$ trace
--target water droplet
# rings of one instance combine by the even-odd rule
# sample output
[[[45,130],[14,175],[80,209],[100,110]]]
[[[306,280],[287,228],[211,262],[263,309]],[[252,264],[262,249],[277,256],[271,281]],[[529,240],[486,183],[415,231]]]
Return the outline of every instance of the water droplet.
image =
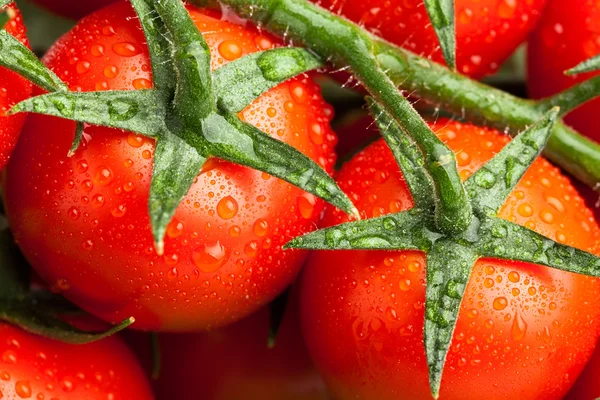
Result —
[[[92,199],[92,206],[95,208],[100,208],[104,205],[105,201],[105,199],[103,195],[101,194],[96,194]]]
[[[484,285],[486,288],[490,288],[494,286],[495,285],[494,280],[490,278],[486,278],[484,281]]]
[[[504,297],[498,297],[494,299],[493,304],[493,308],[496,310],[501,310],[505,309],[508,305],[508,302],[506,298]]]
[[[2,361],[9,364],[15,364],[17,361],[17,356],[15,352],[11,350],[8,350],[4,352],[2,356]]]
[[[411,280],[407,279],[401,279],[399,283],[399,286],[400,290],[405,291],[406,291],[410,290],[411,284]]]
[[[196,250],[192,253],[192,260],[198,269],[203,272],[210,273],[214,272],[221,268],[229,258],[229,250],[218,241],[216,243],[209,245],[204,245],[203,248]]]
[[[100,166],[97,170],[95,175],[94,176],[94,182],[98,185],[102,186],[106,186],[110,184],[111,183],[113,179],[113,175],[112,171],[108,167],[102,166]]]
[[[474,179],[476,184],[481,187],[488,189],[492,188],[495,185],[497,178],[495,174],[484,167],[482,167],[477,173]]]
[[[524,217],[531,217],[533,214],[533,209],[530,205],[525,203],[521,203],[518,207],[517,210],[520,215]]]
[[[123,204],[122,204],[115,207],[111,210],[111,214],[116,218],[120,218],[124,216],[126,213],[127,209],[125,205]]]
[[[325,131],[321,124],[317,123],[313,123],[315,124],[312,124],[309,130],[309,136],[314,145],[322,145],[325,141]]]
[[[239,207],[237,202],[234,198],[230,196],[225,196],[227,197],[222,198],[217,205],[217,214],[222,218],[227,220],[233,218],[237,215]]]
[[[510,273],[509,271],[508,278],[510,282],[516,283],[520,281],[520,274],[516,271],[511,271]]]
[[[300,215],[305,219],[312,219],[315,209],[316,201],[316,197],[311,194],[305,193],[297,198],[297,204]]]
[[[77,164],[77,171],[80,173],[84,173],[88,171],[89,165],[86,160],[79,160]]]
[[[68,393],[72,392],[75,388],[75,384],[72,379],[68,378],[66,378],[61,382],[61,386],[64,391]]]
[[[105,36],[109,37],[115,35],[116,33],[113,27],[109,25],[102,27],[102,34]]]
[[[289,89],[292,100],[298,104],[305,104],[308,100],[308,94],[305,85],[301,82],[295,81],[290,84]]]
[[[9,372],[7,371],[4,371],[0,372],[0,379],[6,381],[10,380],[11,376]]]
[[[245,254],[250,257],[256,257],[256,256],[258,252],[258,242],[254,241],[252,241],[245,245],[244,250]]]
[[[218,49],[219,52],[223,58],[230,61],[235,60],[241,57],[243,53],[242,49],[238,43],[234,41],[230,40],[226,40],[219,44]]]
[[[184,228],[184,224],[182,222],[175,218],[173,218],[169,224],[168,224],[166,232],[167,236],[171,238],[176,238],[180,236],[183,232]]]
[[[15,393],[21,398],[29,398],[32,396],[32,392],[31,387],[29,381],[24,380],[20,380],[15,383]]]
[[[114,52],[118,55],[125,57],[132,57],[141,53],[141,51],[137,46],[132,43],[126,42],[120,42],[112,45],[112,48]]]
[[[498,15],[502,18],[508,19],[513,18],[516,11],[516,0],[502,0],[499,5],[498,8]]]
[[[266,235],[268,231],[269,226],[267,221],[263,219],[258,219],[255,223],[253,228],[256,235],[261,237]]]
[[[238,226],[232,226],[229,230],[229,232],[230,236],[235,237],[239,237],[241,234],[241,228]]]
[[[516,341],[519,341],[523,339],[526,333],[527,329],[527,323],[522,317],[520,313],[516,312],[514,316],[513,321],[511,332],[512,339]]]
[[[150,89],[152,88],[152,83],[150,80],[143,78],[136,78],[138,79],[134,79],[132,83],[133,87],[137,90],[141,90]]]
[[[551,224],[554,220],[554,214],[548,210],[542,210],[540,213],[540,217],[542,220],[543,221],[549,224]]]
[[[77,73],[82,75],[83,74],[84,74],[90,69],[91,63],[87,61],[81,61],[77,63],[76,68]]]
[[[106,65],[104,69],[104,76],[107,78],[112,79],[118,76],[119,70],[117,66],[113,65]]]

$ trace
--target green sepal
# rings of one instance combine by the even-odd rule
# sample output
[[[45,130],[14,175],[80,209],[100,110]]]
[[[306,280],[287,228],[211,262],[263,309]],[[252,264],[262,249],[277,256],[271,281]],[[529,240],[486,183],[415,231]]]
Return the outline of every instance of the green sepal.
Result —
[[[171,45],[172,41],[169,34],[151,0],[130,0],[142,27],[149,51],[152,69],[153,85],[155,89],[168,96],[172,95],[175,92],[176,80],[172,78],[175,76],[175,70],[173,65],[172,56],[173,49]]]
[[[171,35],[172,62],[176,72],[176,83],[174,103],[176,115],[186,124],[192,127],[199,123],[200,119],[205,118],[216,110],[216,105],[213,88],[213,81],[211,67],[211,55],[210,50],[203,36],[196,27],[182,1],[148,0],[158,12],[164,26]]]
[[[423,156],[416,144],[409,136],[405,134],[387,112],[376,102],[371,97],[367,97],[367,102],[370,108],[371,115],[376,122],[380,132],[391,150],[399,166],[408,185],[416,207],[423,209],[432,209],[435,207],[434,200],[434,191],[431,179],[425,169]]]
[[[464,183],[471,199],[474,209],[495,215],[531,165],[543,150],[552,132],[552,128],[559,112],[557,107],[546,114],[544,118],[514,138],[496,155],[476,172]]]
[[[51,92],[56,91],[68,91],[67,86],[50,70],[37,58],[33,52],[2,28],[0,32],[0,65],[9,69],[17,73],[43,89]]]
[[[267,341],[267,347],[271,349],[275,348],[278,334],[286,312],[289,304],[290,288],[288,288],[273,300],[269,305],[269,313],[270,317],[269,326],[269,333]]]
[[[583,73],[592,72],[596,71],[600,69],[600,55],[596,55],[588,59],[565,71],[565,75],[574,75]]]
[[[241,121],[235,114],[222,115],[214,114],[204,120],[203,129],[206,138],[210,143],[210,155],[247,166],[270,174],[319,197],[349,214],[358,215],[353,203],[339,187],[333,178],[315,162],[298,150],[268,135],[252,125]]]
[[[593,254],[554,241],[527,228],[499,218],[490,218],[485,220],[480,228],[481,236],[486,240],[478,240],[475,251],[482,257],[489,257],[501,259],[514,260],[542,265],[561,270],[600,278],[600,258]]]
[[[285,245],[284,249],[294,248],[299,249],[324,250],[357,250],[361,249],[376,250],[418,250],[427,251],[440,235],[428,230],[426,226],[432,224],[431,216],[417,209],[388,215],[382,217],[351,222],[318,230],[292,240]]]
[[[217,99],[217,106],[226,113],[236,113],[242,111],[253,101],[266,91],[291,78],[322,66],[321,61],[305,49],[280,47],[276,49],[251,54],[231,62],[218,69],[214,73],[214,88]]]
[[[430,387],[433,397],[438,399],[444,365],[454,332],[464,292],[470,276],[472,268],[478,257],[468,248],[449,240],[439,240],[427,255],[427,276],[424,333],[424,341],[429,373]]]
[[[202,156],[182,139],[172,134],[167,132],[157,141],[154,156],[154,165],[149,197],[149,208],[152,231],[157,253],[161,256],[164,252],[164,237],[167,227],[180,203],[189,190],[194,180],[198,175],[207,158]]]
[[[75,153],[76,151],[79,147],[81,143],[85,126],[83,122],[76,122],[75,136],[70,149],[68,153],[68,157],[72,157]]]
[[[157,137],[166,130],[164,121],[166,112],[161,104],[159,91],[153,90],[139,90],[131,91],[126,90],[122,91],[76,92],[57,92],[34,97],[16,104],[8,113],[33,112],[40,114],[49,115],[86,123],[132,131],[150,137]]]
[[[85,344],[97,341],[103,339],[121,331],[129,326],[135,321],[133,317],[129,318],[105,331],[99,332],[91,332],[79,329],[62,320],[54,316],[37,312],[37,304],[28,298],[16,300],[14,299],[0,299],[0,320],[17,326],[30,333],[71,344]]]
[[[437,36],[448,68],[452,70],[456,69],[456,41],[454,7],[454,0],[423,0],[431,22]]]

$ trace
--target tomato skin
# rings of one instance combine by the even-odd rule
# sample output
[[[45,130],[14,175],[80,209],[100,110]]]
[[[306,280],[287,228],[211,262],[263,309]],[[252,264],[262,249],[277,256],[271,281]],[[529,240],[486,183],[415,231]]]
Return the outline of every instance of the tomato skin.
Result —
[[[74,400],[105,400],[109,398],[117,400],[149,400],[154,398],[144,372],[131,352],[118,338],[112,337],[87,345],[70,345],[33,335],[2,322],[0,326],[0,351],[3,355],[0,364],[0,393],[3,399],[11,400],[24,398]]]
[[[265,305],[293,281],[306,257],[307,252],[281,251],[281,246],[292,238],[314,229],[323,206],[323,202],[284,182],[257,171],[215,159],[209,160],[177,211],[165,237],[165,255],[161,257],[154,252],[147,206],[152,164],[153,141],[120,131],[97,127],[86,127],[84,144],[72,158],[66,158],[75,127],[72,122],[45,116],[31,115],[6,177],[6,211],[17,241],[34,268],[49,285],[89,312],[113,323],[134,315],[138,329],[182,331],[217,327],[238,320]],[[138,89],[150,86],[151,70],[143,36],[129,3],[117,3],[85,18],[50,50],[45,61],[74,90]],[[333,109],[321,99],[318,87],[308,78],[299,78],[287,82],[266,93],[240,114],[242,118],[297,148],[331,171],[335,160],[333,148],[337,139],[329,127]],[[236,57],[274,46],[274,39],[256,31],[221,20],[216,12],[206,12],[190,7],[194,20],[201,30],[210,32],[205,37],[213,51],[213,68]]]
[[[109,4],[113,3],[118,0],[39,0],[32,0],[37,4],[59,15],[73,19],[79,19]]]
[[[16,144],[18,139],[26,117],[24,114],[19,114],[5,117],[4,113],[17,103],[26,99],[31,95],[32,89],[31,83],[17,74],[5,68],[0,67],[0,163],[0,169],[3,169],[8,162],[10,155]],[[29,46],[25,28],[21,14],[17,7],[13,3],[9,6],[14,15],[11,19],[5,26],[6,31],[15,37],[24,44]]]
[[[457,58],[457,70],[466,75],[477,78],[494,72],[526,38],[535,25],[547,0],[455,0]],[[436,35],[430,23],[423,0],[312,0],[317,4],[341,14],[387,40],[420,55],[428,57],[438,62],[443,62],[443,58]]]
[[[600,5],[596,2],[589,0],[575,0],[566,2],[558,0],[549,0],[548,4],[537,27],[530,37],[527,56],[528,66],[528,87],[530,95],[534,98],[540,98],[553,95],[593,76],[598,73],[581,74],[574,76],[565,76],[564,71],[575,66],[581,62],[600,53],[600,44],[597,40],[598,24],[600,17]],[[600,125],[597,119],[597,110],[600,105],[600,100],[596,99],[587,103],[570,113],[566,118],[566,122],[580,132],[596,141],[600,141]]]
[[[560,399],[577,377],[591,353],[600,330],[600,312],[593,301],[600,292],[600,280],[524,263],[485,259],[476,264],[466,291],[442,381],[440,399]],[[421,252],[343,251],[314,252],[303,273],[301,300],[301,318],[307,346],[334,397],[339,400],[354,399],[384,400],[393,399],[431,399],[422,335],[423,331],[425,288],[425,258]],[[582,200],[565,177],[545,160],[538,159],[510,197],[499,215],[557,240],[598,253],[600,231]],[[365,149],[343,167],[337,181],[354,202],[365,219],[412,208],[413,202],[389,149],[380,140]],[[497,132],[455,122],[441,121],[432,128],[456,153],[461,176],[465,179],[503,147],[509,139]],[[323,223],[328,226],[344,223],[348,219],[337,210],[327,209]]]
[[[292,300],[284,317],[278,336],[276,348],[267,349],[267,340],[269,329],[269,309],[265,308],[250,316],[229,326],[210,332],[175,334],[160,334],[161,372],[158,380],[153,383],[155,393],[159,399],[181,400],[190,399],[225,400],[261,400],[265,399],[284,400],[329,400],[324,383],[316,371],[309,357],[303,340],[299,322],[298,301]],[[131,332],[128,340],[146,365],[151,368],[149,339],[143,333]]]

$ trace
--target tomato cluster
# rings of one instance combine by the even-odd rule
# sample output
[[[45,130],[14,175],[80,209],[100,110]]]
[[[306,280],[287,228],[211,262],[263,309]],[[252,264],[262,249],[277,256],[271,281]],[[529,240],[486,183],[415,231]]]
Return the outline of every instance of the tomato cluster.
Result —
[[[343,250],[313,251],[283,249],[290,240],[321,228],[335,226],[357,219],[312,194],[264,172],[218,158],[208,158],[165,230],[164,252],[156,250],[148,207],[157,144],[153,139],[121,129],[85,124],[81,146],[69,155],[77,124],[59,117],[31,113],[0,116],[0,168],[4,170],[2,194],[6,216],[16,243],[44,286],[100,320],[113,325],[133,316],[135,320],[123,343],[117,336],[78,346],[44,338],[3,321],[0,325],[0,398],[71,399],[273,399],[432,399],[424,338],[427,278],[427,254],[414,250]],[[466,285],[442,380],[440,399],[591,399],[600,395],[596,372],[600,365],[600,350],[593,354],[600,331],[600,279],[520,261],[484,258],[477,261]],[[289,79],[263,93],[238,115],[241,120],[302,152],[333,176],[337,158],[348,160],[334,176],[365,220],[413,209],[415,200],[392,152],[384,140],[377,140],[373,120],[356,111],[333,132],[334,108],[325,102],[312,73]],[[595,26],[600,7],[591,0],[456,0],[455,5],[457,72],[477,79],[496,71],[529,35],[527,82],[533,99],[550,96],[592,76],[588,73],[569,78],[562,72],[600,52],[600,37]],[[154,88],[152,58],[140,23],[129,1],[34,1],[45,8],[80,21],[51,47],[42,61],[74,92],[140,91]],[[564,245],[600,255],[600,228],[591,209],[566,176],[542,157],[532,164],[497,215]],[[423,0],[312,0],[319,5],[360,24],[371,33],[435,61],[444,61]],[[284,42],[232,14],[230,9],[204,9],[186,3],[188,13],[210,49],[213,71],[248,55],[281,47]],[[509,137],[493,129],[447,119],[431,120],[430,127],[455,154],[460,178],[465,182],[510,142]],[[45,92],[14,72],[0,68],[0,105],[4,111],[26,99]],[[273,350],[266,348],[270,325],[278,312],[269,312],[268,305],[297,280]],[[567,116],[565,121],[593,139],[600,140],[594,113],[599,100],[588,103]],[[6,31],[27,46],[24,24],[15,5],[10,5]],[[154,383],[148,379],[160,347],[162,372]],[[161,332],[151,339],[146,331]]]

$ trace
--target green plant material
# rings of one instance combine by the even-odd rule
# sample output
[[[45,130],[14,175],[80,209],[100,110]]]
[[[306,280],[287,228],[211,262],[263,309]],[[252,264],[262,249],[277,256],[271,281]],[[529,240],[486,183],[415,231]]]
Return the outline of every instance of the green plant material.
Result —
[[[112,335],[126,328],[134,322],[134,318],[129,318],[105,331],[101,332],[90,332],[78,329],[61,319],[65,315],[73,313],[73,306],[49,297],[47,293],[38,293],[30,291],[30,268],[14,242],[5,220],[0,218],[0,321],[16,325],[28,332],[64,342],[74,344],[84,344],[99,340]]]
[[[388,94],[378,95],[366,78],[380,79],[369,74],[375,62],[394,84],[433,105],[462,117],[507,131],[514,136],[541,119],[545,112],[536,102],[519,98],[454,72],[445,67],[385,41],[369,33],[357,25],[342,19],[306,0],[220,0],[192,0],[196,5],[217,7],[221,4],[227,5],[240,15],[253,21],[273,33],[304,45],[336,68],[345,68],[349,66],[351,70],[378,101]],[[561,122],[556,122],[550,139],[544,155],[593,189],[600,180],[600,145],[582,136]],[[354,53],[362,54],[359,58],[353,59]],[[395,96],[383,100],[396,101]]]
[[[455,27],[454,4],[454,0],[423,0],[428,13],[430,20],[438,38],[447,66],[453,71],[456,67],[456,38]]]
[[[81,140],[83,128],[81,124],[87,123],[132,131],[156,140],[153,175],[150,189],[149,210],[156,250],[161,255],[164,250],[163,239],[167,225],[207,159],[214,156],[259,170],[284,180],[331,203],[349,213],[357,213],[352,203],[335,182],[318,164],[294,148],[241,121],[236,114],[267,90],[290,78],[321,66],[320,61],[306,50],[290,48],[274,49],[242,58],[212,73],[210,69],[210,55],[208,46],[194,24],[183,4],[178,1],[130,0],[138,15],[148,43],[155,85],[153,89],[130,91],[74,92],[61,91],[32,98],[16,105],[10,112],[34,112],[73,120],[80,123],[70,154],[74,152]],[[56,77],[29,53],[25,59],[36,68],[43,70],[40,76]],[[29,73],[39,81],[38,73]]]
[[[415,205],[413,209],[373,219],[351,222],[313,232],[290,241],[285,248],[324,250],[419,250],[427,253],[427,279],[424,338],[432,395],[438,397],[444,364],[456,324],[464,291],[474,264],[479,258],[489,257],[534,263],[566,271],[600,277],[600,257],[556,242],[521,226],[499,218],[497,213],[524,174],[544,148],[558,114],[558,109],[554,108],[540,121],[519,135],[464,183],[475,216],[468,229],[459,234],[449,234],[438,229],[432,218],[434,207],[431,201],[431,186],[423,175],[424,157],[420,155],[407,137],[380,105],[370,100],[372,112],[385,139],[389,145],[413,195]]]
[[[345,19],[334,15],[320,7],[302,0],[255,0],[251,1],[239,0],[227,0],[222,3],[230,6],[242,17],[251,19],[272,32],[287,35],[296,42],[307,45],[317,54],[341,68],[349,67],[359,80],[392,117],[401,129],[408,133],[425,155],[424,167],[432,178],[436,208],[435,221],[440,229],[447,232],[458,233],[463,231],[471,224],[472,212],[459,176],[454,153],[436,136],[407,99],[397,90],[396,86],[386,74],[385,68],[374,55],[377,48],[372,36]],[[195,0],[199,4],[215,3],[211,1]]]
[[[600,69],[600,55],[592,57],[565,71],[565,75],[574,75],[583,73],[592,72],[596,71]]]
[[[567,89],[552,96],[539,101],[538,106],[542,111],[546,111],[554,107],[560,107],[560,115],[563,116],[580,106],[597,97],[600,92],[600,76],[597,76],[577,84]]]

